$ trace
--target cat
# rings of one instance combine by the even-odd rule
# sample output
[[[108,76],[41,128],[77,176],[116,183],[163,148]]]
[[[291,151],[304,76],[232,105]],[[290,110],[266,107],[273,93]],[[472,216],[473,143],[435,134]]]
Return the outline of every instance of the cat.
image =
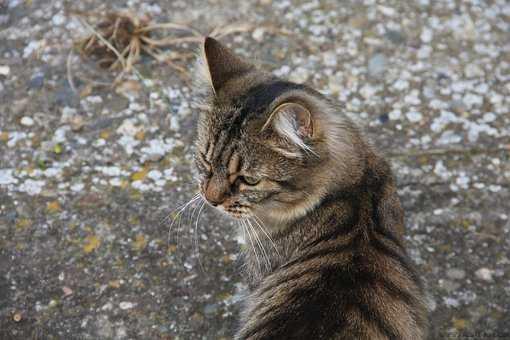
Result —
[[[195,160],[201,193],[210,205],[239,221],[246,234],[245,267],[250,290],[245,299],[240,324],[234,339],[425,339],[427,335],[427,314],[422,283],[406,252],[403,242],[404,225],[403,214],[390,167],[374,150],[357,127],[345,116],[334,102],[308,86],[284,80],[262,70],[237,55],[215,39],[206,37],[202,46],[198,62],[196,87],[202,95],[203,102],[199,111]]]

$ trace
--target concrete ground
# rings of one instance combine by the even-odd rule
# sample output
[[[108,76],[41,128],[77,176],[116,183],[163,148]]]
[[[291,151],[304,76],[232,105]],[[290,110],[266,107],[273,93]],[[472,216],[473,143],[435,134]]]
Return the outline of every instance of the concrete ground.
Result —
[[[69,52],[74,39],[86,31],[68,11],[130,8],[151,15],[154,21],[187,23],[204,32],[218,25],[241,21],[245,30],[221,39],[242,55],[252,57],[275,74],[312,85],[338,99],[344,112],[360,122],[376,146],[392,160],[407,218],[407,245],[427,283],[431,320],[431,339],[510,339],[510,3],[505,0],[479,1],[427,0],[405,1],[270,1],[109,1],[85,0],[80,2],[3,0],[0,4],[0,339],[226,339],[232,337],[243,284],[236,255],[241,244],[236,238],[235,224],[209,209],[191,205],[188,210],[192,223],[185,218],[170,229],[170,213],[197,192],[190,172],[196,114],[189,85],[176,70],[145,57],[137,67],[145,80],[133,76],[115,88],[100,85],[116,77]],[[190,51],[194,45],[182,45],[182,51]],[[69,87],[69,75],[78,93]]]

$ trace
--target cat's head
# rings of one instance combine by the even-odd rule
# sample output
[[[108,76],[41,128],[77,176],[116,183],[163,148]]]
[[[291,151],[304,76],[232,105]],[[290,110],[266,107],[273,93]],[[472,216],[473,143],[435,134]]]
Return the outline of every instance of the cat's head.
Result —
[[[258,217],[285,223],[302,216],[316,205],[330,191],[339,186],[349,186],[358,181],[362,174],[363,144],[357,131],[335,106],[321,94],[307,86],[286,81],[260,70],[251,63],[242,59],[213,38],[205,38],[198,66],[199,86],[206,98],[199,114],[196,154],[196,166],[198,170],[200,191],[210,204],[236,218]]]

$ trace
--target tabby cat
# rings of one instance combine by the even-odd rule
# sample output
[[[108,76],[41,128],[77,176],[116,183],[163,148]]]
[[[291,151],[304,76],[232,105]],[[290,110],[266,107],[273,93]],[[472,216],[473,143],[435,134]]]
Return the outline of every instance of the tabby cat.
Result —
[[[198,71],[205,100],[199,115],[196,160],[202,194],[211,205],[238,220],[247,234],[246,271],[250,288],[235,339],[425,339],[427,331],[427,317],[421,282],[405,250],[402,238],[404,230],[403,214],[389,165],[367,142],[356,127],[333,102],[308,86],[283,80],[261,70],[238,56],[213,38],[206,38],[202,47]]]

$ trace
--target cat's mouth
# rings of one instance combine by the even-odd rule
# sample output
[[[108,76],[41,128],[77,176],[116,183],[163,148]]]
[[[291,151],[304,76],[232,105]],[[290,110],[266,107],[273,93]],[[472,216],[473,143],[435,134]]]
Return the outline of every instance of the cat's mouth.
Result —
[[[253,215],[249,206],[242,205],[238,204],[233,204],[231,205],[226,205],[228,206],[221,205],[217,207],[228,215],[236,219],[244,219],[252,217]]]

